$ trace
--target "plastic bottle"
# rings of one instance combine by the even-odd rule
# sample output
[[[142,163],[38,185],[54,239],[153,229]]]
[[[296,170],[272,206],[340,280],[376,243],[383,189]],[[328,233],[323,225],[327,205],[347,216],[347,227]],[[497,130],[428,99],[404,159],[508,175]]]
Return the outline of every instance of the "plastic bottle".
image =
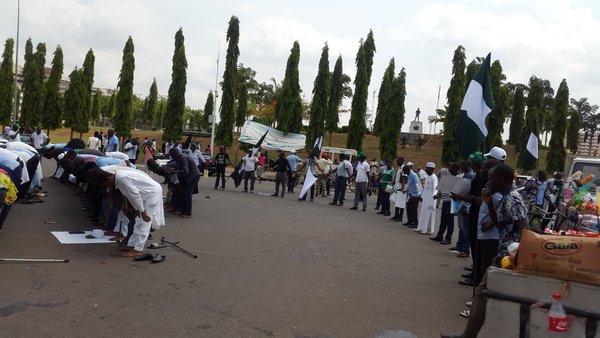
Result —
[[[567,332],[568,328],[568,321],[567,314],[562,305],[560,301],[561,296],[559,293],[555,293],[552,295],[553,303],[548,312],[549,327],[548,328],[550,332],[562,333]],[[563,336],[559,334],[557,334],[552,336]]]

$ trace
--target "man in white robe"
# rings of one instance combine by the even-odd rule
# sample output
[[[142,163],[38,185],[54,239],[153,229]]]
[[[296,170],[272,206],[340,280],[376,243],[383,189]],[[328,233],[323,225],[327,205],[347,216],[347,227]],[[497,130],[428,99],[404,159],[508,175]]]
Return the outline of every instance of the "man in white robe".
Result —
[[[422,203],[419,218],[418,227],[415,231],[428,235],[433,233],[435,229],[435,218],[436,214],[435,201],[437,193],[437,187],[438,181],[437,176],[433,174],[435,167],[435,163],[431,162],[427,162],[425,171],[426,175],[425,182],[421,197],[422,197]]]
[[[137,215],[133,229],[133,233],[130,238],[127,245],[127,251],[122,252],[122,256],[129,257],[134,257],[139,255],[143,250],[152,226],[158,227],[165,224],[162,195],[162,187],[148,175],[140,171],[126,170],[119,170],[114,174],[107,174],[99,180],[100,185],[118,189],[131,205]]]

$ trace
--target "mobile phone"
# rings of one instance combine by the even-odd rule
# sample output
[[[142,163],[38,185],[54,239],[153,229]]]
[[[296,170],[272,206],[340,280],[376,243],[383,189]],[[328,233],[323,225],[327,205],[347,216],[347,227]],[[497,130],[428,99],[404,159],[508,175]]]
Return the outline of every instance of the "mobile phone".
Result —
[[[83,234],[86,232],[82,231],[69,231],[69,234]]]

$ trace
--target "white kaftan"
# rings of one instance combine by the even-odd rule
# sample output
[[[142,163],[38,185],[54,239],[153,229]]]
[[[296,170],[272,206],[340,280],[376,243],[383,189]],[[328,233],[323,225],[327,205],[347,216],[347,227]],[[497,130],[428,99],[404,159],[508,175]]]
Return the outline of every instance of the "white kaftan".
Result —
[[[433,233],[435,230],[435,220],[436,212],[435,207],[436,203],[433,197],[437,194],[437,189],[438,179],[436,175],[432,174],[433,175],[428,175],[425,179],[425,184],[421,195],[422,201],[420,213],[419,217],[418,228],[421,232],[429,233]]]

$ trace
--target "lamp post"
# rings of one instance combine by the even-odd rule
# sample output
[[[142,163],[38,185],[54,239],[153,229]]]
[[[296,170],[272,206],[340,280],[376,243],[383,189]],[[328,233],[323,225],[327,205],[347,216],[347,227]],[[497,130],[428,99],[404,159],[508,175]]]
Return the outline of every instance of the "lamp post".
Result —
[[[12,118],[13,125],[16,121],[17,110],[18,96],[18,83],[17,79],[18,69],[18,63],[19,43],[19,39],[20,17],[20,0],[17,0],[17,24],[16,47],[15,69],[14,78],[15,83],[14,94],[14,104]]]

